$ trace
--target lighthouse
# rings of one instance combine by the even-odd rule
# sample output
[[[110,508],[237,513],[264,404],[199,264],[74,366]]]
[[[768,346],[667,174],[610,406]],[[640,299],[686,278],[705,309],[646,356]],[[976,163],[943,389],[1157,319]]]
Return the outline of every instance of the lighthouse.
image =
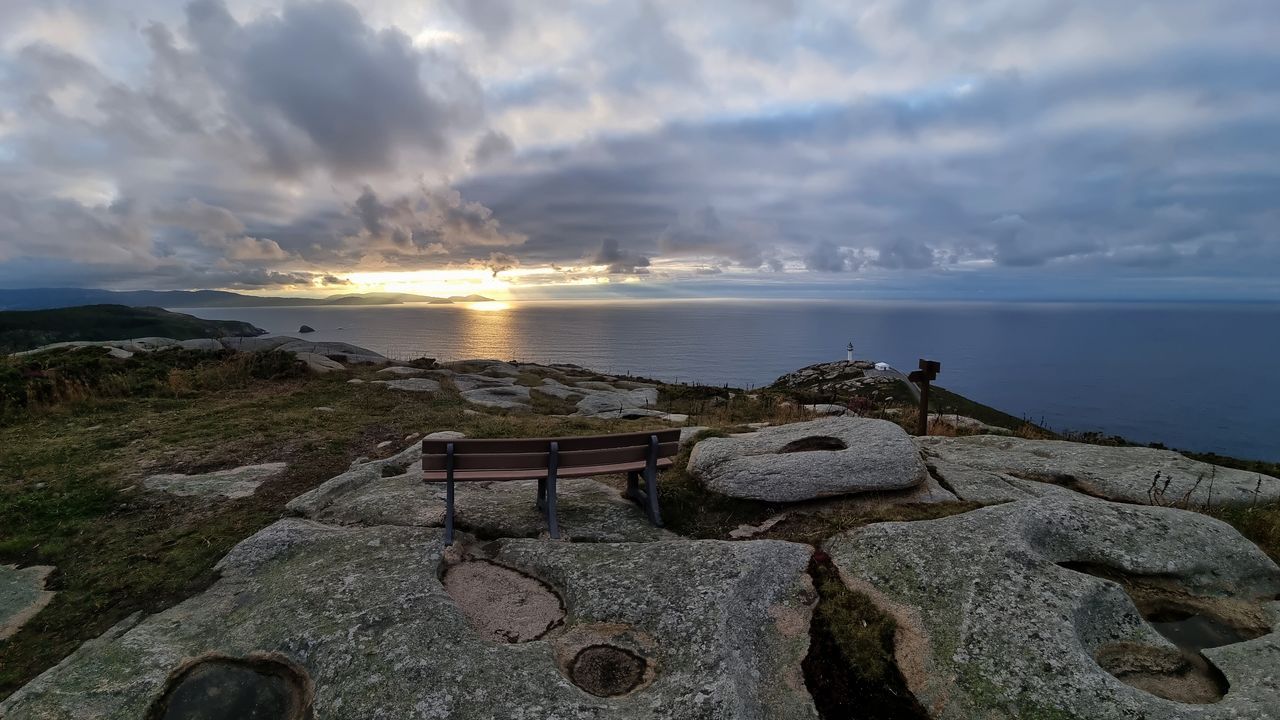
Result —
[[[853,362],[854,358],[854,347],[851,341],[847,346],[847,362]]]

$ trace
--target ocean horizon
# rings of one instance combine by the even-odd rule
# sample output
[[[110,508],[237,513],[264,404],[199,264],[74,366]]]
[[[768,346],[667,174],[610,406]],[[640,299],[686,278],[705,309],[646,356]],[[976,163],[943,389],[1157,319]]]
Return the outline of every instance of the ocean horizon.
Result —
[[[296,335],[304,323],[316,331],[300,337],[354,343],[402,360],[423,356],[446,360],[481,358],[575,364],[612,374],[632,374],[664,380],[750,388],[767,385],[786,372],[815,363],[843,359],[850,341],[858,358],[886,362],[899,369],[912,370],[920,357],[942,362],[938,384],[983,403],[1059,431],[1100,432],[1138,442],[1253,459],[1280,461],[1273,402],[1280,394],[1280,377],[1266,372],[1266,361],[1280,353],[1280,305],[1240,303],[1054,303],[825,300],[676,299],[672,300],[521,301],[450,305],[417,304],[349,307],[170,308],[203,318],[244,320],[276,334]]]

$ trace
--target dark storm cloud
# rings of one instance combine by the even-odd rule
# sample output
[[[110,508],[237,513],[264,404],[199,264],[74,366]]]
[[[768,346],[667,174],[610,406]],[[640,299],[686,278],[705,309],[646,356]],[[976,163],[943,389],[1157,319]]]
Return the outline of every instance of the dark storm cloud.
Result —
[[[200,51],[201,59],[220,83],[279,173],[295,175],[317,159],[340,175],[388,169],[394,164],[394,149],[408,144],[439,153],[446,149],[451,129],[478,121],[482,114],[479,88],[466,70],[432,53],[417,50],[406,34],[395,29],[376,31],[366,25],[358,10],[339,0],[287,4],[280,16],[266,16],[242,26],[232,18],[220,0],[198,0],[188,6],[187,26]]]
[[[590,264],[607,266],[607,271],[612,274],[645,274],[650,264],[649,258],[621,249],[616,239],[608,238],[603,241],[600,250],[589,260]]]

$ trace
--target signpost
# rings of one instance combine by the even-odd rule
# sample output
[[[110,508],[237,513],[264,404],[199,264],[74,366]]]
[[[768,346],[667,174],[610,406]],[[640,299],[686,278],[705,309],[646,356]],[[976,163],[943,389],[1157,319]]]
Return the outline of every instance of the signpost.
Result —
[[[930,381],[935,380],[940,371],[940,362],[920,359],[919,364],[919,370],[911,372],[908,377],[910,381],[920,385],[920,404],[918,416],[918,436],[926,436],[928,432],[929,396]]]

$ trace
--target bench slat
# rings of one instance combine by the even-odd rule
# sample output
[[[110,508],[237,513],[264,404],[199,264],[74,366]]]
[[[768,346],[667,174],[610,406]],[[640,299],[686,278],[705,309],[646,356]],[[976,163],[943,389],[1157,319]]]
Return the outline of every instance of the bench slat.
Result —
[[[647,446],[651,435],[657,435],[660,443],[678,442],[680,431],[679,427],[659,430],[605,435],[576,437],[523,439],[513,438],[438,440],[423,440],[423,455],[445,454],[448,443],[454,443],[456,456],[473,453],[489,454],[510,453],[546,453],[552,440],[558,442],[561,453],[577,451],[594,450],[633,446]]]
[[[505,481],[540,479],[546,477],[546,468],[537,468],[498,470],[455,471],[454,478],[455,482]],[[561,468],[557,475],[562,478],[571,477],[585,477],[645,470],[646,462],[633,462],[608,465],[584,466],[569,468]],[[423,479],[427,482],[446,482],[446,473],[442,470],[431,470],[424,472]],[[671,467],[675,462],[670,458],[661,458],[656,465],[659,470]]]
[[[544,450],[540,452],[522,453],[455,453],[454,462],[455,471],[544,469],[548,466],[550,453]],[[558,465],[563,469],[585,466],[593,466],[646,461],[648,454],[648,445],[558,452]],[[423,455],[423,470],[445,470],[448,456],[439,454]],[[660,443],[656,451],[659,458],[674,456],[679,453],[679,442]]]

